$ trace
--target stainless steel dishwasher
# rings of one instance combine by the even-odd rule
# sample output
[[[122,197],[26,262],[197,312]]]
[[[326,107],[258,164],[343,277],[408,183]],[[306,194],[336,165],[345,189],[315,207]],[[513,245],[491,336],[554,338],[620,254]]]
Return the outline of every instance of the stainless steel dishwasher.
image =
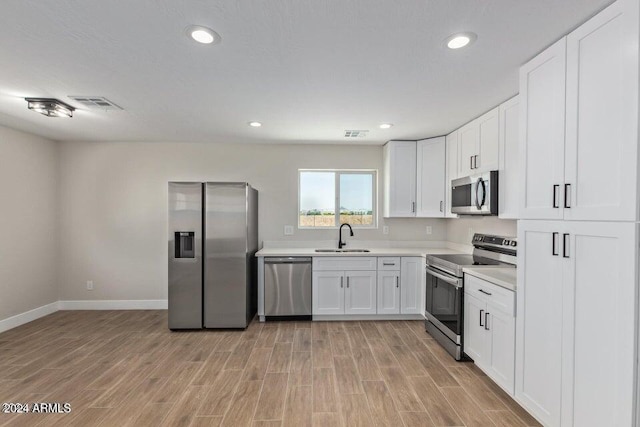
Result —
[[[265,261],[264,295],[265,313],[266,320],[293,318],[299,319],[303,318],[310,319],[312,312],[312,259],[308,257],[267,257]]]

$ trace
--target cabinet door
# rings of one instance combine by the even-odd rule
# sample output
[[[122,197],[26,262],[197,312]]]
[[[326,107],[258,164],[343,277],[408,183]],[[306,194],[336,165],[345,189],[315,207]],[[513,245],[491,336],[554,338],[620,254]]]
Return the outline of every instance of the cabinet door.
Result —
[[[478,146],[476,149],[477,158],[474,158],[475,173],[484,172],[494,170],[498,170],[499,166],[499,132],[500,128],[499,121],[500,117],[499,112],[499,107],[497,107],[486,113],[477,119],[478,123]]]
[[[489,331],[488,337],[487,368],[486,372],[494,381],[500,385],[511,394],[513,394],[515,385],[514,379],[515,373],[515,318],[511,315],[503,313],[497,308],[488,303],[486,309],[488,313],[486,327]]]
[[[382,271],[378,271],[377,282],[377,314],[400,314],[400,271],[392,271],[384,270]]]
[[[561,238],[564,221],[518,221],[518,261],[517,270],[518,280],[516,316],[516,396],[519,402],[545,425],[554,426],[560,425],[562,370],[563,286],[562,275]],[[559,234],[553,234],[555,229]]]
[[[384,188],[385,192],[384,217],[414,217],[416,210],[416,141],[389,141],[384,148]]]
[[[519,174],[518,155],[519,133],[519,97],[517,96],[500,105],[499,109],[500,115],[500,131],[499,140],[500,146],[499,153],[500,157],[499,172],[499,217],[506,219],[518,219],[519,197]]]
[[[450,218],[456,218],[458,215],[451,213],[451,181],[458,178],[458,132],[457,130],[446,136],[446,170],[445,177],[446,175],[445,184],[445,217]]]
[[[563,345],[564,343],[563,384],[567,385],[563,390],[563,425],[584,426],[629,426],[633,424],[636,353],[635,344],[637,335],[635,314],[638,297],[636,287],[638,247],[637,243],[638,225],[633,223],[623,223],[565,222],[567,229],[565,269],[565,293],[568,303],[565,307]]]
[[[376,293],[376,271],[349,271],[345,273],[346,284],[345,297],[345,314],[374,314],[377,312]]]
[[[465,292],[464,299],[464,314],[465,318],[464,325],[464,352],[474,360],[475,364],[485,370],[489,359],[487,355],[489,337],[484,325],[487,319],[485,315],[486,311],[485,303],[472,295]]]
[[[420,314],[424,312],[425,299],[424,295],[424,291],[426,284],[424,274],[424,259],[420,257],[401,257],[401,264],[400,288],[401,298],[401,314]]]
[[[416,216],[421,217],[444,217],[445,203],[445,192],[446,146],[445,137],[438,137],[417,141],[417,166],[416,201],[417,207]]]
[[[564,38],[520,68],[520,107],[521,111],[520,144],[518,152],[520,168],[520,205],[519,214],[522,219],[559,219],[563,217],[562,193],[564,181],[564,152],[566,39]]]
[[[572,220],[604,220],[637,221],[638,180],[637,176],[638,150],[638,56],[639,20],[638,1],[621,0],[616,2],[570,34],[567,38],[567,98],[565,183],[569,185],[567,192],[569,209],[564,211],[564,218]]]
[[[474,120],[458,130],[459,152],[459,160],[458,175],[462,177],[471,175],[475,173],[475,162],[476,160],[474,156],[478,154],[477,149],[479,142],[479,132],[478,121]]]
[[[312,305],[313,309],[311,313],[319,315],[337,315],[345,313],[344,273],[341,271],[314,271],[312,275],[312,290],[313,300]]]

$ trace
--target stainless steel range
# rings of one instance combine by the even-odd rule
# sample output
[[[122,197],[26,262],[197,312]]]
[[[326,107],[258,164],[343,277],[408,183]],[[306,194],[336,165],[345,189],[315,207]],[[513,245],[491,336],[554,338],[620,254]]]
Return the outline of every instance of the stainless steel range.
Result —
[[[467,267],[497,267],[514,268],[516,264],[517,240],[513,238],[479,234],[475,234],[472,240],[474,249],[472,254],[427,255],[426,260],[426,330],[457,360],[462,360],[464,344],[463,317],[464,280],[463,269]]]

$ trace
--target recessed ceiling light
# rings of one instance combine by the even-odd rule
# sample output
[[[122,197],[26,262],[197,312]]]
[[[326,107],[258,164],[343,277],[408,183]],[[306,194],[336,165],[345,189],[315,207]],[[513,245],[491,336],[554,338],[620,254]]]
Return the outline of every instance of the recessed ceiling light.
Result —
[[[219,42],[222,38],[216,32],[207,27],[199,26],[194,25],[187,28],[186,32],[192,39],[200,43],[205,44],[214,44]]]
[[[446,46],[451,49],[458,49],[469,45],[473,43],[477,39],[477,35],[475,33],[468,32],[464,33],[460,33],[452,35],[446,39]]]
[[[380,129],[388,129],[392,127],[394,125],[390,123],[384,123],[379,125]]]
[[[248,123],[249,126],[254,127],[261,127],[263,123],[255,121],[252,121]]]

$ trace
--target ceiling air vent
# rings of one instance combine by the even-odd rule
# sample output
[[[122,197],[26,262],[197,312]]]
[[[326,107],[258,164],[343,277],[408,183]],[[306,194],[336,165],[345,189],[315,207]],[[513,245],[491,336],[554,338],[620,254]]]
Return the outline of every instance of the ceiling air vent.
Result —
[[[105,111],[114,110],[122,110],[124,109],[104,97],[96,96],[68,96],[75,101],[76,101],[89,109],[96,110],[101,110]]]
[[[367,136],[368,130],[345,130],[344,137],[347,138],[363,138]]]

